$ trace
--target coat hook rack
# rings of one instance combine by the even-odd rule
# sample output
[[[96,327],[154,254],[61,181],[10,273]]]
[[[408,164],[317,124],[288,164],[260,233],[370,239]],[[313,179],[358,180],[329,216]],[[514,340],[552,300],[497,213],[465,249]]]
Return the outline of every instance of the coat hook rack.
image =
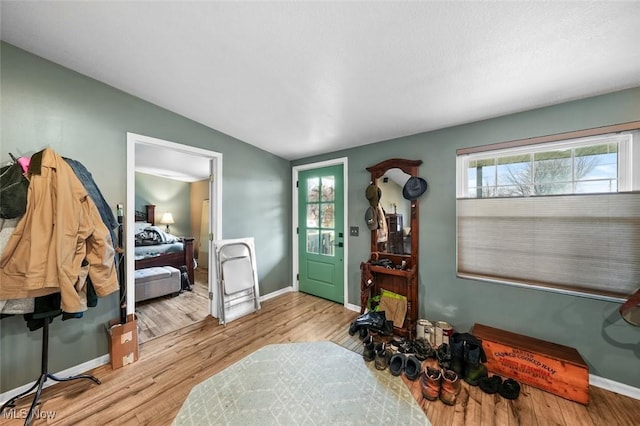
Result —
[[[95,377],[91,375],[85,374],[78,375],[65,378],[59,378],[48,372],[48,352],[49,330],[49,324],[51,316],[43,317],[42,341],[41,375],[29,389],[10,399],[0,407],[0,416],[6,409],[15,407],[15,402],[19,399],[35,390],[35,395],[25,420],[24,426],[31,425],[35,409],[38,404],[45,382],[49,379],[60,382],[76,380],[77,379],[88,379],[99,385],[102,383]]]

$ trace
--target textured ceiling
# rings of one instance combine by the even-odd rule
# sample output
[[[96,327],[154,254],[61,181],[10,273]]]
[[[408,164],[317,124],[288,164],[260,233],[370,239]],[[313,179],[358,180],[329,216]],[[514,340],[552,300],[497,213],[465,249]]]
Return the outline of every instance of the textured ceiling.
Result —
[[[295,159],[624,89],[640,85],[640,2],[546,2],[211,2],[148,1],[38,2],[1,1],[1,37],[5,41],[284,158]]]

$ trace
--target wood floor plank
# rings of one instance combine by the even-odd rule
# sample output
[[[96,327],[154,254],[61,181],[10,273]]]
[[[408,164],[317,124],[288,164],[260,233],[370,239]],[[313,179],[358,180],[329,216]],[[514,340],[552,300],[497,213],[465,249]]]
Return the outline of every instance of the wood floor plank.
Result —
[[[481,394],[482,392],[478,386],[467,386],[468,397],[465,403],[465,415],[463,419],[464,420],[463,424],[481,425],[482,421],[482,409],[481,405],[482,398]]]
[[[89,371],[101,380],[101,386],[85,380],[56,384],[45,389],[41,398],[41,411],[55,413],[55,419],[37,419],[33,425],[170,425],[193,386],[203,381],[267,344],[303,341],[331,341],[362,354],[362,342],[357,335],[348,336],[348,325],[359,315],[338,304],[301,293],[291,292],[266,301],[260,311],[238,319],[226,325],[220,325],[216,319],[209,317],[141,344],[139,361],[114,371],[108,364]],[[434,426],[467,425],[477,426],[532,425],[631,425],[637,423],[636,417],[640,409],[640,401],[597,388],[590,387],[591,403],[585,407],[523,384],[518,400],[508,401],[498,395],[489,395],[465,383],[456,405],[451,408],[438,400],[428,401],[422,398],[419,381],[404,380],[412,394]],[[0,425],[22,425],[24,420],[0,418]],[[32,399],[24,398],[18,402],[17,410],[27,409]]]
[[[590,386],[590,401],[587,410],[594,424],[600,425],[605,424],[609,424],[614,415],[609,405],[606,392],[600,389]]]
[[[497,394],[494,394],[493,397],[495,408],[494,410],[495,422],[497,425],[512,426],[518,424],[512,418],[511,412],[508,401],[503,398]]]
[[[625,404],[626,397],[619,396],[615,399],[611,394],[607,394],[605,397],[607,404],[611,410],[611,415],[610,420],[612,424],[623,425],[627,421],[626,414],[628,410]],[[635,404],[636,413],[640,414],[640,404]],[[640,418],[635,421],[635,425],[640,423]]]
[[[192,285],[192,291],[185,291],[176,296],[170,295],[160,297],[136,303],[136,314],[138,318],[139,342],[141,344],[153,339],[167,334],[204,319],[208,316],[209,310],[208,287],[208,270],[198,267],[194,272],[195,281]]]
[[[520,395],[517,399],[509,402],[509,407],[513,414],[514,420],[514,424],[519,425],[528,425],[535,426],[538,424],[537,417],[535,413],[535,408],[533,404],[533,400],[530,396],[532,389],[530,386],[522,384]]]

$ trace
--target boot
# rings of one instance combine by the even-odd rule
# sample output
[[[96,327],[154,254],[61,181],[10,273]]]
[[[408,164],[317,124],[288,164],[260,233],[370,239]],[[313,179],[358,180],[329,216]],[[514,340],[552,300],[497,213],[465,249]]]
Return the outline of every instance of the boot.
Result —
[[[479,364],[473,368],[467,366],[465,369],[464,381],[473,386],[477,386],[482,379],[488,377],[488,372],[486,366],[483,364]]]
[[[424,370],[421,377],[421,386],[422,396],[426,399],[432,401],[436,400],[439,396],[441,388],[442,377],[441,370],[433,368],[427,366]]]
[[[359,330],[364,327],[381,329],[385,326],[386,318],[384,312],[367,312],[354,320],[350,326],[349,330],[349,334],[353,336]]]
[[[435,358],[435,351],[430,344],[430,343],[423,338],[419,338],[414,341],[413,345],[415,354],[415,355],[419,360],[423,361],[429,358]]]
[[[455,371],[459,376],[462,376],[464,372],[464,365],[465,343],[466,343],[463,339],[461,334],[456,332],[452,335],[450,340],[451,360],[450,366],[451,370]]]
[[[447,370],[450,369],[451,363],[451,356],[450,349],[448,344],[445,343],[441,345],[436,349],[436,358],[440,367]]]
[[[479,379],[488,375],[486,365],[481,364],[481,346],[473,341],[467,341],[465,346],[464,357],[464,376],[463,374],[464,381],[473,386],[477,386]]]
[[[369,330],[367,327],[364,327],[360,328],[358,332],[359,332],[360,339],[362,340],[366,339],[369,335]]]
[[[392,355],[390,350],[387,349],[385,343],[381,343],[375,346],[375,365],[376,369],[381,370],[385,370],[389,364]]]
[[[363,352],[363,357],[365,361],[369,362],[374,360],[375,356],[375,344],[372,336],[368,336],[363,343],[364,347]]]
[[[393,335],[393,321],[387,320],[385,320],[384,324],[382,327],[378,328],[377,326],[373,326],[369,327],[369,329],[383,335],[387,335],[388,336]]]
[[[461,383],[458,375],[454,371],[450,370],[445,370],[442,375],[442,384],[440,392],[440,400],[447,405],[455,405],[457,400],[457,396],[461,390]]]

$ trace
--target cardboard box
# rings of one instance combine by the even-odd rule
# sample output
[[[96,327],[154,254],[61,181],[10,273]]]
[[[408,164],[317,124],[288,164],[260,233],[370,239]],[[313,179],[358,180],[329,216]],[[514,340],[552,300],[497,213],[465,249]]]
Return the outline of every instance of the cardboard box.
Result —
[[[588,367],[576,349],[569,347],[502,330],[479,324],[475,324],[471,332],[475,336],[482,341],[482,345],[487,357],[487,369],[491,372],[532,386],[546,391],[567,399],[587,405],[589,401],[589,372]]]
[[[126,323],[121,324],[119,318],[109,321],[108,331],[109,337],[109,343],[111,363],[112,369],[116,369],[132,363],[138,360],[138,334],[137,319],[134,313],[127,316]]]

